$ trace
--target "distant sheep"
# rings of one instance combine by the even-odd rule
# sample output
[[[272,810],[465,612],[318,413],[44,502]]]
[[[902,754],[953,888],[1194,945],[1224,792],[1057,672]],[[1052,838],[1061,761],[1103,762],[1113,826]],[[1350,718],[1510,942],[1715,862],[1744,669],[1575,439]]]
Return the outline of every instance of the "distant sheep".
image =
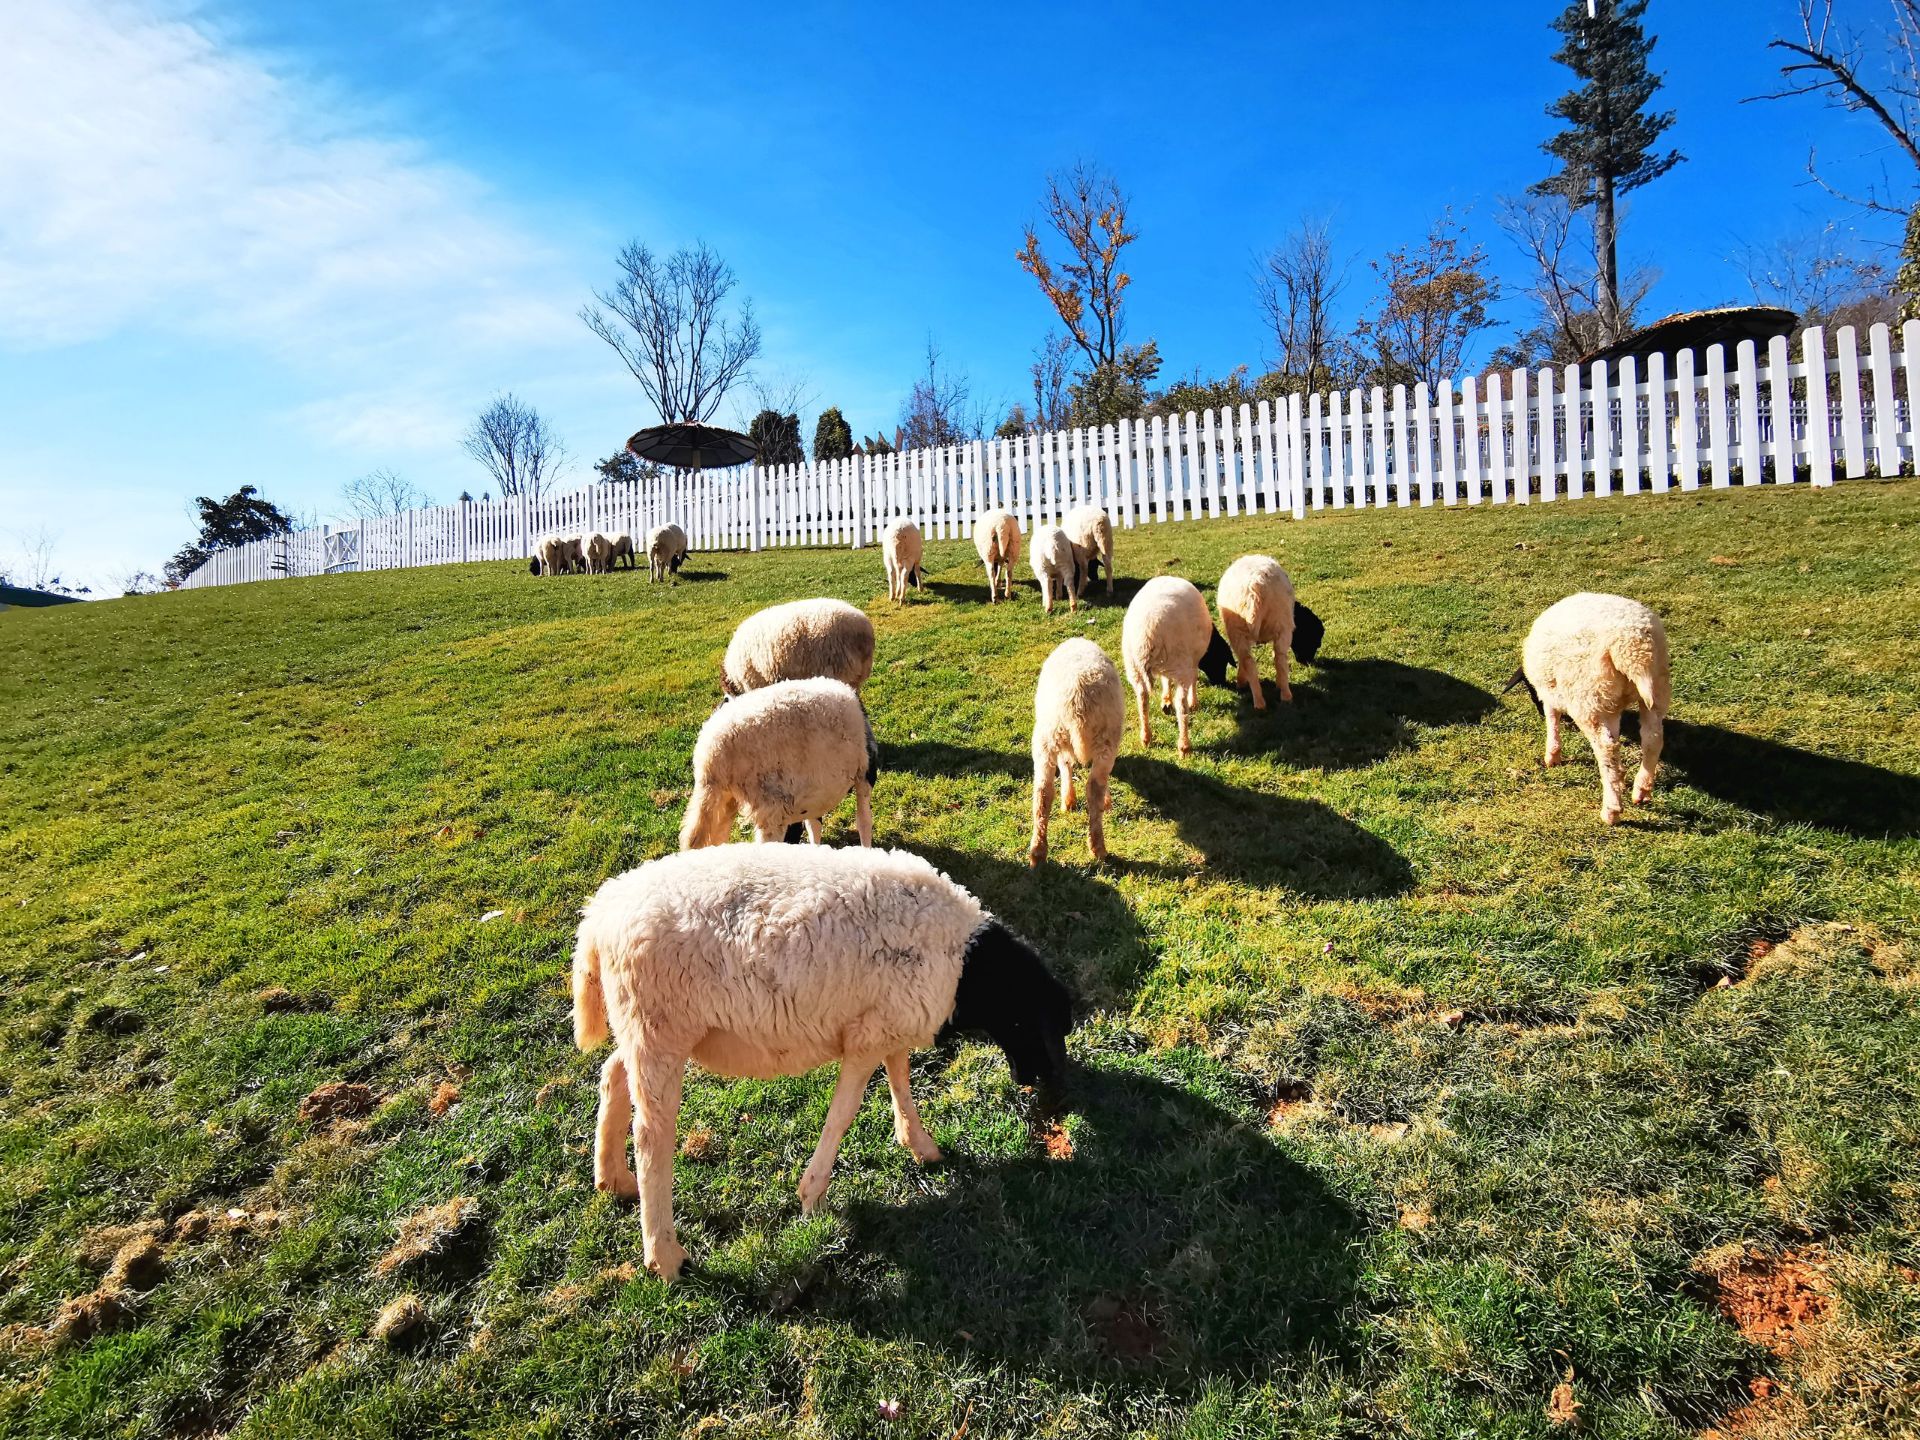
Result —
[[[609,537],[611,541],[610,566],[623,558],[626,562],[626,568],[632,569],[637,568],[633,538],[630,533],[618,532]]]
[[[883,535],[882,548],[889,600],[903,604],[909,578],[917,592],[921,587],[921,564],[924,546],[922,532],[912,520],[900,519],[889,524]]]
[[[1169,693],[1178,728],[1178,753],[1190,754],[1189,714],[1197,702],[1197,677],[1202,673],[1215,685],[1225,685],[1231,651],[1213,625],[1204,597],[1188,580],[1162,575],[1146,582],[1129,605],[1123,622],[1122,651],[1127,677],[1136,695],[1141,745],[1151,745],[1148,706],[1154,677],[1161,680],[1161,709],[1168,708]]]
[[[1056,648],[1042,666],[1036,688],[1032,751],[1034,771],[1030,865],[1039,866],[1048,852],[1048,830],[1057,772],[1064,810],[1075,806],[1074,766],[1087,768],[1086,807],[1091,855],[1096,863],[1105,859],[1104,815],[1110,804],[1110,778],[1126,725],[1125,699],[1119,673],[1104,651],[1091,640],[1073,637]]]
[[[872,621],[856,607],[835,599],[821,598],[791,602],[763,609],[741,622],[732,636],[723,660],[722,685],[727,694],[738,695],[779,681],[823,677],[837,679],[858,691],[872,673],[876,641]]]
[[[551,535],[536,542],[529,568],[534,575],[551,575],[577,572],[586,569],[586,559],[581,538]]]
[[[871,792],[878,768],[878,750],[863,706],[856,692],[839,680],[816,678],[778,682],[724,703],[703,724],[693,752],[694,786],[679,835],[682,850],[727,843],[737,816],[745,811],[760,841],[780,841],[801,823],[814,844],[821,839],[821,820],[852,791],[857,796],[856,824],[861,846],[872,844]]]
[[[973,537],[976,550],[987,570],[989,582],[989,599],[992,604],[1000,593],[1011,599],[1012,572],[1020,553],[1020,529],[1014,516],[1002,509],[989,509],[980,513],[974,524]]]
[[[1222,576],[1216,594],[1221,627],[1237,662],[1237,683],[1250,687],[1255,709],[1267,708],[1258,672],[1257,647],[1272,644],[1276,681],[1282,703],[1292,701],[1288,654],[1294,638],[1296,603],[1290,577],[1277,561],[1263,555],[1248,555],[1237,558]]]
[[[659,858],[604,883],[584,909],[573,960],[574,1039],[589,1050],[612,1034],[617,1049],[602,1067],[594,1165],[599,1190],[640,1197],[644,1263],[666,1279],[676,1278],[686,1258],[672,1223],[672,1171],[684,1072],[689,1059],[720,1075],[774,1078],[839,1062],[839,1074],[822,1133],[797,1189],[803,1213],[812,1213],[827,1191],[837,1151],[876,1068],[886,1067],[897,1139],[924,1163],[941,1157],[921,1122],[910,1091],[909,1054],[944,1032],[981,1033],[1004,1050],[1017,1083],[1051,1088],[1064,1078],[1072,999],[1035,953],[927,861],[902,851],[730,845]],[[639,1177],[628,1164],[625,1138],[631,1120]]]
[[[1088,505],[1074,508],[1066,516],[1062,524],[1072,544],[1076,563],[1075,597],[1084,595],[1087,584],[1098,577],[1103,565],[1106,572],[1105,590],[1109,598],[1113,592],[1113,535],[1110,517],[1102,507]]]
[[[1537,617],[1524,643],[1522,664],[1505,687],[1525,686],[1546,719],[1545,765],[1561,764],[1560,715],[1570,716],[1588,741],[1596,757],[1602,784],[1601,820],[1611,826],[1622,813],[1619,738],[1622,712],[1638,710],[1641,762],[1631,794],[1635,804],[1649,800],[1657,775],[1671,690],[1668,644],[1661,619],[1645,605],[1622,596],[1581,592],[1555,603]]]
[[[585,547],[586,566],[588,573],[611,573],[614,548],[613,536],[597,531],[586,537]]]
[[[1074,549],[1065,531],[1055,526],[1038,526],[1031,536],[1030,563],[1041,592],[1045,613],[1050,614],[1056,596],[1065,596],[1071,611],[1077,608]]]
[[[669,523],[653,529],[648,535],[647,548],[649,557],[650,583],[678,573],[689,552],[687,536],[678,524]]]

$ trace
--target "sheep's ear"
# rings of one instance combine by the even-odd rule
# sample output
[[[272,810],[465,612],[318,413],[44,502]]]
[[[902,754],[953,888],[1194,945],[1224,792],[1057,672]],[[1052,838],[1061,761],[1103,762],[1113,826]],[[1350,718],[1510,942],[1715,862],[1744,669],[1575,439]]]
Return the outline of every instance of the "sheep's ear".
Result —
[[[1508,693],[1523,685],[1528,685],[1523,666],[1514,671],[1503,688],[1502,693]]]
[[[530,573],[536,576],[540,574],[541,567],[541,563],[538,557],[535,557],[530,560],[529,567]]]
[[[1538,711],[1544,713],[1544,706],[1536,689],[1526,676],[1523,667],[1516,669],[1501,693],[1508,693],[1518,686],[1523,686]]]

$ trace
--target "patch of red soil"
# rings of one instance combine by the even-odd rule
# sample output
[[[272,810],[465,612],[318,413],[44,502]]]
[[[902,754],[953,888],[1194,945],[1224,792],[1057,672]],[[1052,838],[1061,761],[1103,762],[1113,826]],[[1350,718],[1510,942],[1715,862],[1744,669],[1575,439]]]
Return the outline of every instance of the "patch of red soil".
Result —
[[[1570,1368],[1562,1380],[1551,1390],[1545,1413],[1548,1422],[1557,1427],[1565,1427],[1577,1424],[1580,1403],[1575,1394],[1572,1382],[1573,1374]]]
[[[1046,1151],[1049,1159],[1057,1161],[1071,1161],[1075,1152],[1072,1138],[1059,1121],[1055,1121],[1048,1128],[1045,1139]]]
[[[318,1087],[302,1100],[298,1110],[298,1117],[301,1121],[324,1126],[336,1120],[358,1118],[367,1114],[374,1108],[375,1100],[370,1088],[362,1084],[346,1082],[329,1082]]]
[[[1722,1315],[1734,1324],[1744,1338],[1784,1357],[1806,1343],[1812,1330],[1824,1320],[1831,1306],[1824,1276],[1825,1258],[1817,1246],[1772,1256],[1750,1251],[1744,1258],[1716,1275],[1716,1304]]]
[[[440,1083],[428,1103],[429,1112],[436,1117],[444,1116],[460,1099],[461,1093],[458,1086],[449,1081]]]
[[[1775,1382],[1763,1375],[1749,1380],[1751,1402],[1732,1411],[1718,1425],[1702,1432],[1700,1440],[1749,1440],[1753,1437],[1775,1433],[1789,1406],[1787,1398]]]

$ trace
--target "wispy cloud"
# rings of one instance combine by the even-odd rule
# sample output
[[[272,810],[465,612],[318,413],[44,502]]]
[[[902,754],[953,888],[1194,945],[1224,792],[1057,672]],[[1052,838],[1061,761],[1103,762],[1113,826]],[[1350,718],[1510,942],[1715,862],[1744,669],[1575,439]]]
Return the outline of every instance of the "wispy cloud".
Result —
[[[394,357],[426,336],[452,349],[571,342],[575,324],[555,255],[511,220],[474,174],[437,160],[416,143],[366,127],[346,100],[225,41],[217,23],[198,11],[164,13],[102,0],[27,6],[10,17],[0,60],[0,344],[19,349],[78,343],[134,326],[263,346],[288,361],[322,370]]]

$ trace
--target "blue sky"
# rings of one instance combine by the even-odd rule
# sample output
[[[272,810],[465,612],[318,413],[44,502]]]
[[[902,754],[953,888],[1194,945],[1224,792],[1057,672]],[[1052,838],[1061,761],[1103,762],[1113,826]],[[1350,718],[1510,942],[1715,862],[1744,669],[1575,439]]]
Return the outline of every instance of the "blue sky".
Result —
[[[1147,5],[795,6],[656,6],[24,0],[0,18],[0,556],[44,526],[68,574],[97,582],[159,561],[192,535],[189,499],[251,482],[301,515],[333,516],[344,481],[386,465],[444,500],[485,483],[458,434],[494,392],[511,389],[549,415],[576,456],[573,483],[652,415],[618,361],[575,315],[629,237],[666,249],[702,238],[730,259],[766,330],[762,373],[843,408],[857,432],[892,427],[930,335],[985,400],[1016,400],[1050,313],[1013,258],[1047,170],[1087,157],[1113,169],[1135,201],[1129,337],[1158,339],[1169,376],[1260,362],[1267,351],[1249,280],[1254,260],[1302,214],[1331,215],[1340,247],[1358,256],[1347,306],[1368,300],[1366,258],[1416,238],[1449,205],[1515,278],[1519,261],[1493,226],[1494,202],[1544,174],[1545,105],[1568,86],[1546,26],[1558,3],[1217,5],[1198,18]],[[1734,256],[1744,244],[1838,222],[1880,242],[1890,235],[1806,182],[1810,146],[1831,173],[1858,184],[1898,165],[1869,123],[1804,101],[1741,105],[1777,78],[1765,41],[1795,21],[1792,0],[1655,0],[1650,14],[1685,165],[1632,200],[1624,252],[1661,270],[1652,312],[1749,298]],[[1494,311],[1513,326],[1529,319],[1517,298]]]

